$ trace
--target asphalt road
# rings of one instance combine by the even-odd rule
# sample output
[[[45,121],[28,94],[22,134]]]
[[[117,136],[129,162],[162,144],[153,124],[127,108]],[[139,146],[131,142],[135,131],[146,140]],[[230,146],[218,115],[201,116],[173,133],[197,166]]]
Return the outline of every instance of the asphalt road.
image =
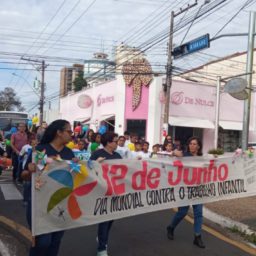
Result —
[[[175,232],[175,241],[168,240],[166,236],[166,227],[173,215],[173,210],[165,210],[148,214],[138,215],[138,216],[116,220],[113,225],[110,236],[108,248],[109,248],[109,256],[168,256],[172,255],[179,256],[205,255],[210,256],[239,256],[256,255],[256,249],[254,254],[250,254],[239,248],[226,242],[210,233],[203,231],[203,239],[206,245],[206,249],[200,249],[193,245],[193,225],[185,220],[180,224]],[[59,256],[92,256],[96,255],[96,247],[97,225],[85,227],[66,231],[61,246]],[[8,175],[0,176],[0,216],[4,216],[26,227],[25,210],[20,199],[14,200],[6,200],[4,189],[2,184],[11,184],[11,180],[8,180]],[[1,241],[9,250],[9,256],[27,256],[28,244],[18,236],[10,229],[6,230],[0,222],[0,251],[1,249]],[[17,189],[17,191],[21,191],[22,187],[15,186],[13,189]]]

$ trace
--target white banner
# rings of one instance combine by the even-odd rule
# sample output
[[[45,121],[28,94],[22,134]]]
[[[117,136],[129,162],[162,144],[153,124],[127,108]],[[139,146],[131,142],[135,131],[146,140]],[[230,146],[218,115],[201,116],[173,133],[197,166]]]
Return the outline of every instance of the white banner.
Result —
[[[96,162],[81,162],[77,164],[59,160],[47,164],[44,170],[33,175],[32,192],[32,235],[37,235],[50,232],[84,226],[134,215],[176,207],[249,196],[256,194],[256,158],[244,154],[239,156],[224,156],[220,158],[200,157],[173,158],[157,160],[106,160],[100,164]]]

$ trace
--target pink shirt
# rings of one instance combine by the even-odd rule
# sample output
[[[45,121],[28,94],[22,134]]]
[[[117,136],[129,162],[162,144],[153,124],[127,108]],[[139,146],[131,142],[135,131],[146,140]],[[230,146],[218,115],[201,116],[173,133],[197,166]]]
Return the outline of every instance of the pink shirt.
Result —
[[[18,131],[18,132],[12,135],[11,138],[12,143],[15,148],[19,151],[21,151],[22,147],[27,144],[28,144],[28,138],[26,133],[22,133]]]

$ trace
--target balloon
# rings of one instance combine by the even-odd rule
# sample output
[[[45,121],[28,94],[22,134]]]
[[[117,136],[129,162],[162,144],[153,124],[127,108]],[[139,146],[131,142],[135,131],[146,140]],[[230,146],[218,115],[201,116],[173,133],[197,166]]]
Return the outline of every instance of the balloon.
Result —
[[[32,123],[33,125],[32,120],[28,120],[27,123],[28,126],[31,127],[32,127]]]
[[[11,141],[7,139],[5,142],[6,145],[9,146],[11,145]]]
[[[99,146],[99,144],[95,142],[94,141],[91,145],[91,152],[97,151],[96,150]]]
[[[98,133],[102,134],[101,135],[105,133],[107,130],[106,126],[104,125],[100,126],[100,127],[98,131]]]
[[[16,127],[11,127],[10,132],[12,134],[16,133],[18,131]]]
[[[83,126],[83,129],[82,127],[83,132],[87,132],[88,128],[88,126]]]
[[[73,143],[75,142],[71,141],[65,145],[67,146],[67,147],[72,150],[73,149],[74,149],[75,144]]]
[[[74,132],[80,133],[81,131],[81,126],[77,126],[74,128]]]

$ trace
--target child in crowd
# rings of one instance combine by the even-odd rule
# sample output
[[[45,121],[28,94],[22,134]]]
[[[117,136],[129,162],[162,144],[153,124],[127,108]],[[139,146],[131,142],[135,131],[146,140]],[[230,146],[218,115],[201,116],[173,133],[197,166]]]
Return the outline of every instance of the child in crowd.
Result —
[[[145,141],[142,143],[142,159],[146,159],[150,158],[151,153],[148,151],[149,147],[149,142]]]
[[[136,142],[134,143],[135,147],[135,151],[130,151],[129,153],[129,157],[127,158],[131,159],[134,159],[141,160],[143,155],[142,146],[140,142]]]
[[[173,146],[172,142],[167,142],[167,143],[163,145],[163,151],[157,153],[162,157],[169,157],[167,156],[171,157],[174,156]]]
[[[129,149],[125,146],[125,140],[126,142],[125,136],[119,136],[118,141],[118,145],[116,151],[116,152],[120,154],[122,158],[128,158]]]
[[[30,160],[32,156],[32,154],[35,149],[35,148],[37,145],[38,144],[36,139],[35,136],[30,136],[29,141],[29,143],[23,146],[20,152],[20,158],[22,162],[21,167],[21,173],[25,168],[25,167]],[[28,202],[28,198],[30,193],[29,191],[30,187],[30,181],[23,180],[23,205],[26,206]]]
[[[158,158],[158,154],[160,146],[158,145],[160,144],[155,144],[154,146],[153,144],[152,151],[150,157],[151,158],[155,159]]]
[[[98,149],[104,148],[103,147],[101,143],[101,134],[99,133],[94,133],[92,136],[92,141],[88,146],[87,150],[91,153],[92,153]]]
[[[78,158],[80,160],[84,160],[88,161],[89,160],[91,155],[90,152],[88,152],[85,148],[85,142],[84,140],[80,140],[77,145],[77,148],[73,149],[73,152],[76,158]]]

